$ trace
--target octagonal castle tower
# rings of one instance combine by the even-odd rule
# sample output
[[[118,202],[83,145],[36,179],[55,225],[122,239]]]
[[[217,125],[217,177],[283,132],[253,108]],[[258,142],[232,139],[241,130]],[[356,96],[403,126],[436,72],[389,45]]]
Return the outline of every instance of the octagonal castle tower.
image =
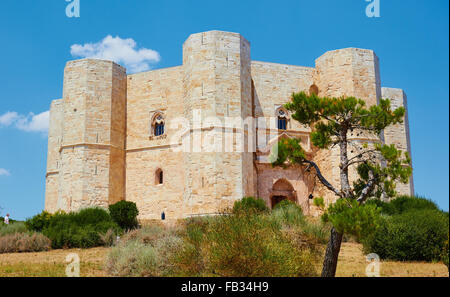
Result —
[[[70,211],[89,206],[106,206],[121,200],[133,201],[138,205],[141,219],[159,219],[162,212],[169,218],[181,218],[196,215],[213,214],[222,211],[244,196],[258,196],[264,199],[270,208],[283,199],[290,199],[299,204],[308,215],[316,213],[309,198],[313,196],[324,196],[329,203],[335,199],[304,168],[296,167],[286,169],[274,168],[268,163],[268,148],[281,137],[299,137],[310,158],[318,163],[325,177],[339,186],[338,150],[334,149],[325,151],[316,149],[309,142],[309,129],[286,117],[287,123],[283,129],[270,129],[283,105],[290,101],[291,92],[315,92],[322,96],[354,96],[365,100],[368,105],[377,104],[381,96],[391,99],[394,107],[407,106],[405,93],[401,89],[381,88],[378,60],[373,51],[353,48],[330,51],[317,58],[315,68],[251,61],[250,43],[238,33],[211,31],[191,35],[183,45],[183,65],[127,75],[124,68],[110,61],[86,59],[68,62],[65,69],[63,98],[51,103],[46,190],[46,210],[53,212],[59,209]],[[349,136],[356,145],[365,142],[383,141],[388,144],[394,143],[403,150],[411,151],[407,115],[404,122],[388,128],[378,137],[355,132]],[[257,133],[249,133],[250,125],[229,127],[230,119],[253,119],[264,118],[265,126],[258,125]],[[226,139],[232,139],[234,149],[237,144],[232,135],[237,131],[244,131],[244,151],[226,149]],[[398,185],[400,194],[414,194],[412,178],[408,185]],[[249,141],[258,144],[256,151],[248,148]],[[164,125],[163,133],[155,128],[157,124]]]

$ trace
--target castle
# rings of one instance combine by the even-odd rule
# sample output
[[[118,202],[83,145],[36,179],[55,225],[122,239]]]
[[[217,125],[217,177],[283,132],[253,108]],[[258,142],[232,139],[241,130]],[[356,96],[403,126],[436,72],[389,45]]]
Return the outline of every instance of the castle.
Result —
[[[162,213],[173,219],[219,212],[245,196],[256,196],[264,199],[270,208],[283,199],[289,199],[299,204],[306,214],[316,213],[311,197],[323,196],[329,204],[334,198],[333,194],[325,190],[309,171],[303,167],[273,168],[268,159],[270,148],[281,137],[299,137],[309,157],[319,165],[324,176],[335,185],[339,186],[338,149],[318,150],[310,142],[310,129],[291,119],[288,111],[283,108],[293,92],[313,92],[321,96],[353,96],[363,99],[369,106],[376,104],[380,98],[390,98],[394,107],[407,106],[404,90],[381,87],[378,58],[372,50],[349,48],[326,52],[315,61],[315,68],[251,61],[249,42],[238,33],[211,31],[191,35],[183,45],[183,65],[174,67],[127,75],[126,69],[110,61],[85,59],[67,62],[64,73],[63,98],[51,102],[48,148],[45,209],[51,212],[59,210],[71,211],[90,206],[105,206],[122,200],[133,201],[138,205],[140,219],[159,219]],[[356,133],[349,136],[355,143],[379,141],[392,144],[405,151],[411,151],[407,113],[404,122],[387,128],[379,137],[367,136]],[[397,185],[398,193],[410,195],[414,193],[412,177],[410,183]],[[241,123],[229,125],[234,119],[241,119]],[[223,148],[228,141],[232,149]]]

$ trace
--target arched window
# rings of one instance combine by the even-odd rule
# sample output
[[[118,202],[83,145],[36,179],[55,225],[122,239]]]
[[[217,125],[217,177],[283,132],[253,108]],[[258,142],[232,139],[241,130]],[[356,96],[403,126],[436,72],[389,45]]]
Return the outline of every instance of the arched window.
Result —
[[[162,114],[158,113],[153,117],[152,126],[152,134],[155,136],[159,136],[164,134],[165,132],[165,123],[164,118]]]
[[[277,110],[277,126],[279,130],[287,130],[287,126],[288,118],[286,111],[283,109],[281,108]]]
[[[309,93],[311,95],[313,94],[318,95],[319,91],[318,87],[314,84],[310,86]]]
[[[164,177],[162,169],[157,169],[155,173],[155,183],[156,185],[163,184],[163,175]]]

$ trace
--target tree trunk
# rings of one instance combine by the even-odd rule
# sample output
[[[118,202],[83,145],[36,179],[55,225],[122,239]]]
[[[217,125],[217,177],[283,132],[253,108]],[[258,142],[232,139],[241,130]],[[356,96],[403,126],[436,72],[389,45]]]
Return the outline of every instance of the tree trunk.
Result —
[[[321,277],[335,277],[338,260],[338,257],[340,250],[343,234],[339,233],[334,227],[331,230],[331,235],[327,247],[324,260],[322,273]]]

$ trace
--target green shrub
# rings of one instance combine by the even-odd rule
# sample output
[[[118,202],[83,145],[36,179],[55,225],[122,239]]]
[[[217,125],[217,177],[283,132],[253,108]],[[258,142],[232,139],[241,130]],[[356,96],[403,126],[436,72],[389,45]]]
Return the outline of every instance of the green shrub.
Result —
[[[22,222],[14,222],[16,223],[11,223],[7,225],[5,224],[4,223],[1,227],[0,225],[0,236],[10,235],[18,233],[26,233],[27,231],[27,229],[24,223]]]
[[[106,210],[99,208],[89,208],[67,214],[65,213],[58,213],[52,216],[48,225],[48,226],[43,229],[43,234],[47,236],[52,242],[52,248],[86,248],[103,245],[104,243],[100,235],[105,234],[111,229],[116,231],[117,234],[120,230],[120,229],[110,216]]]
[[[313,204],[317,207],[321,209],[324,209],[325,207],[325,202],[323,197],[318,197],[313,199]]]
[[[442,251],[441,258],[442,261],[447,267],[449,270],[449,233],[447,233],[447,240],[444,242],[444,246]]]
[[[239,213],[257,213],[266,212],[269,210],[264,200],[260,198],[250,197],[244,197],[244,198],[235,202],[232,210],[234,214]]]
[[[383,259],[388,259],[404,261],[433,261],[440,260],[444,244],[447,239],[449,224],[448,217],[443,212],[431,209],[411,209],[403,213],[381,219],[379,227],[375,232],[367,236],[362,240],[365,252],[378,254]]]
[[[135,203],[127,201],[121,201],[109,206],[110,215],[115,222],[122,228],[128,230],[138,227],[137,215],[138,217],[139,212]]]
[[[151,226],[140,229],[136,229],[129,232],[124,235],[119,244],[112,248],[107,258],[106,265],[106,269],[109,274],[113,276],[135,276],[139,277],[152,276],[167,276],[173,273],[173,258],[175,253],[181,245],[182,241],[175,233],[158,226]]]
[[[178,275],[185,276],[233,276],[237,277],[272,276],[311,276],[316,275],[316,268],[317,254],[315,249],[301,244],[282,231],[279,223],[269,214],[238,212],[237,214],[220,216],[195,220],[191,220],[187,225],[183,246],[177,256]]]
[[[265,276],[316,276],[315,263],[315,258],[311,250],[298,246],[281,232],[279,224],[267,215],[239,215],[223,216],[213,221],[206,235],[208,246],[210,271],[220,276],[250,277]]]
[[[53,215],[46,211],[43,211],[43,212],[30,218],[25,221],[25,225],[28,230],[38,232],[42,232],[43,229],[48,226],[49,223],[52,216]]]
[[[381,212],[386,215],[395,215],[403,213],[412,210],[419,210],[424,209],[435,210],[439,210],[438,206],[432,201],[422,197],[400,196],[387,203],[381,201],[377,199],[372,199],[367,202],[367,204],[375,204],[381,208]]]
[[[206,239],[206,235],[210,227],[211,222],[216,220],[220,217],[202,217],[198,218],[192,218],[184,220],[183,244],[180,250],[177,254],[175,260],[177,264],[177,273],[182,276],[203,276],[207,275],[208,255],[207,257],[208,249],[208,245]]]
[[[300,232],[304,235],[315,241],[320,244],[327,244],[329,237],[331,229],[331,225],[323,222],[320,220],[315,221],[314,219],[307,219],[304,224],[301,225]]]
[[[50,249],[51,243],[49,239],[43,235],[39,233],[35,233],[31,234],[27,233],[15,233],[0,237],[0,253],[6,253],[29,252],[33,252],[46,251]]]
[[[305,223],[305,218],[302,211],[301,207],[289,200],[284,200],[277,204],[272,212],[272,216],[280,225],[297,226],[301,225]]]

